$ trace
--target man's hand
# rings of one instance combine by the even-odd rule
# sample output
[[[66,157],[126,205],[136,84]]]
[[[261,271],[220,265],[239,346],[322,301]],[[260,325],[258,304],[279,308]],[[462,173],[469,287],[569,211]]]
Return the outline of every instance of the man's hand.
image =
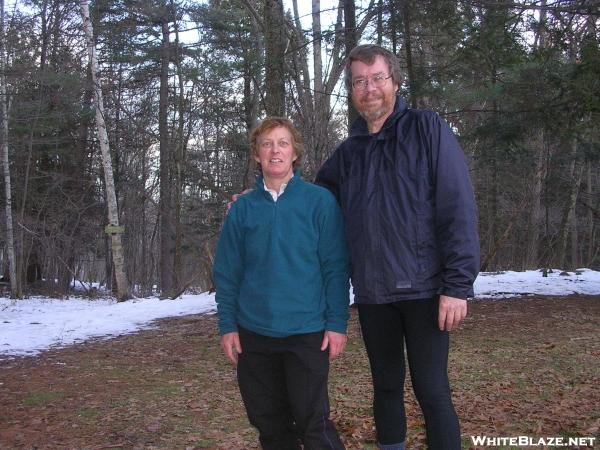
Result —
[[[246,189],[241,193],[237,194],[233,194],[231,198],[233,200],[227,204],[227,212],[228,212],[233,204],[237,201],[240,196],[252,191],[252,189]]]
[[[460,321],[466,317],[467,311],[467,300],[441,295],[439,299],[439,312],[438,319],[439,329],[442,331],[450,331],[454,329],[459,325]]]
[[[331,361],[341,354],[345,347],[347,340],[347,336],[344,334],[331,331],[325,331],[324,336],[321,347],[321,351],[326,350],[329,346],[329,360]]]
[[[220,344],[222,349],[224,353],[231,362],[235,365],[237,365],[238,359],[238,354],[242,353],[242,350],[239,338],[239,332],[231,332],[221,336]]]

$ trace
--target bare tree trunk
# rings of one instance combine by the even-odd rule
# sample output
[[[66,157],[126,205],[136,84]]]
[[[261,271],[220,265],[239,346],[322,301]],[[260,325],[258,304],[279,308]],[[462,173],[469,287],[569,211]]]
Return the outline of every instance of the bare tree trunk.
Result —
[[[539,11],[540,17],[539,22],[539,26],[535,33],[535,36],[533,46],[534,50],[541,48],[546,48],[546,37],[545,26],[546,26],[545,22],[547,15],[547,10],[546,8],[547,0],[540,0],[540,7]]]
[[[592,264],[597,248],[595,241],[595,231],[594,212],[592,208],[588,208],[588,247],[587,251],[586,264],[588,267]],[[587,181],[586,196],[588,201],[591,202],[592,198],[593,191],[592,186],[593,181],[592,174],[592,161],[588,161],[587,174]]]
[[[282,0],[265,0],[265,7],[264,11],[265,21],[265,42],[266,59],[265,82],[265,108],[267,115],[274,116],[281,116],[285,115],[285,64],[284,57],[287,40],[284,31],[285,17],[284,17]]]
[[[411,108],[418,108],[418,103],[417,88],[414,70],[414,65],[412,51],[412,39],[411,20],[410,16],[411,6],[408,0],[402,0],[402,19],[404,35],[404,43],[406,60],[409,91],[409,100]]]
[[[489,245],[487,253],[495,255],[497,251],[495,243],[500,239],[497,238],[498,230],[497,231],[498,222],[498,172],[496,158],[492,158],[489,169],[490,171],[488,178],[490,186],[488,188],[488,198],[486,203],[488,226],[487,235],[488,233],[488,245]],[[492,265],[496,260],[490,257],[488,264]]]
[[[315,97],[321,96],[323,93],[323,71],[322,66],[321,43],[321,36],[322,34],[320,16],[320,0],[312,0],[312,12],[313,54],[314,80]]]
[[[257,75],[253,69],[252,59],[244,52],[244,109],[246,129],[249,138],[251,131],[257,126],[260,109],[260,102],[259,89],[260,83],[257,79]],[[261,25],[254,14],[250,13],[250,18],[252,26],[251,31],[252,38],[256,45],[255,54],[257,59],[263,58],[264,52],[264,34],[261,29]],[[252,158],[248,157],[245,169],[243,184],[243,189],[252,188],[255,179],[254,168],[254,163]]]
[[[543,184],[546,175],[545,140],[543,130],[537,130],[534,135],[531,141],[533,149],[535,161],[535,165],[531,190],[531,202],[528,225],[528,231],[527,244],[524,263],[524,269],[530,269],[537,267],[538,263],[539,237],[540,233],[541,213],[541,199]]]
[[[571,268],[576,269],[580,266],[579,249],[578,223],[576,210],[577,202],[583,174],[584,167],[581,163],[577,162],[571,191],[569,212],[568,218],[570,218],[571,246]],[[565,235],[565,246],[567,239]]]
[[[320,15],[320,0],[312,0],[312,24],[313,46],[313,68],[314,90],[314,139],[311,151],[314,153],[310,159],[311,166],[307,168],[309,172],[314,173],[320,165],[324,146],[326,141],[326,136],[329,119],[329,96],[325,91],[323,75],[322,56],[322,33]]]
[[[563,213],[558,241],[557,261],[561,268],[566,268],[566,250],[568,245],[570,228],[574,222],[573,221],[573,215],[574,217],[583,171],[583,167],[577,159],[577,143],[573,141],[572,148],[572,159],[569,172],[572,182],[568,200]]]
[[[252,77],[250,74],[250,69],[246,63],[245,65],[244,84],[244,110],[246,129],[248,136],[255,127],[258,119],[258,98],[256,95],[256,91],[252,87],[253,82]],[[251,187],[254,180],[254,174],[253,169],[254,165],[252,159],[248,157],[245,168],[245,171],[243,183],[243,190]]]
[[[377,24],[376,27],[377,41],[377,45],[382,45],[383,41],[383,36],[384,32],[383,27],[383,13],[382,0],[378,0]]]
[[[90,63],[95,102],[95,115],[102,158],[106,188],[108,219],[107,233],[111,235],[111,250],[117,288],[117,300],[123,301],[131,297],[125,270],[125,265],[122,241],[123,230],[119,225],[119,217],[108,137],[104,116],[104,109],[102,93],[98,78],[98,64],[94,42],[93,31],[89,13],[88,0],[80,0],[80,4]]]
[[[303,126],[302,132],[306,140],[306,147],[313,150],[306,158],[304,169],[305,174],[309,179],[323,162],[327,156],[332,144],[328,134],[331,117],[331,95],[343,71],[346,53],[355,46],[347,39],[355,40],[360,36],[377,12],[377,8],[370,8],[358,25],[353,25],[353,0],[339,0],[338,5],[333,44],[327,53],[331,57],[321,70],[321,75],[315,83],[314,95],[311,95],[310,80],[307,57],[304,50],[305,42],[298,15],[297,0],[292,0],[294,15],[294,23],[289,26],[292,48],[300,51],[291,51],[292,66],[290,72],[298,92],[298,97],[295,105],[298,109],[299,118]],[[352,38],[344,32],[344,27],[352,28]],[[313,30],[313,36],[318,38],[320,34]],[[319,83],[323,88],[319,92],[316,87]],[[326,74],[325,67],[330,68]],[[322,46],[324,41],[320,35]]]
[[[184,133],[185,119],[185,102],[184,81],[180,54],[178,25],[176,21],[175,26],[175,62],[177,74],[179,94],[178,103],[178,112],[177,134],[175,142],[173,163],[174,173],[174,181],[173,185],[175,221],[175,242],[173,278],[173,292],[179,292],[183,278],[183,260],[182,249],[183,233],[181,217],[184,175],[184,170],[183,166],[185,159],[185,137]],[[173,1],[171,0],[171,5],[174,10],[175,7]]]
[[[486,253],[480,265],[480,271],[484,272],[489,270],[489,266],[496,256],[498,252],[510,237],[514,227],[518,223],[517,218],[529,204],[529,198],[525,196],[519,207],[515,209],[507,222],[508,224],[504,231],[491,247]]]
[[[6,79],[5,75],[6,59],[4,20],[4,0],[0,0],[0,135],[1,137],[0,142],[2,158],[5,189],[6,236],[6,245],[9,263],[9,272],[11,292],[11,298],[20,298],[22,294],[19,287],[16,270],[16,261],[14,239],[12,211],[11,183],[8,150],[9,152],[8,139],[8,119],[7,96]]]
[[[42,99],[42,94],[40,91],[35,114],[31,126],[28,139],[28,149],[25,168],[25,174],[23,182],[23,191],[19,214],[19,219],[21,224],[25,225],[25,209],[28,198],[31,166],[32,165],[33,145],[34,132],[37,127],[38,122],[41,111]],[[36,270],[31,272],[32,277],[30,277],[30,271],[29,261],[34,245],[28,245],[29,249],[26,255],[26,251],[25,227],[21,227],[19,231],[19,239],[20,245],[18,261],[18,268],[17,273],[20,280],[18,284],[22,287],[27,283],[36,281],[41,278],[41,274]],[[24,277],[24,273],[28,274]]]
[[[537,267],[539,263],[538,259],[541,216],[541,200],[543,184],[546,175],[547,165],[546,167],[545,135],[544,130],[541,128],[535,131],[530,141],[535,162],[533,178],[533,182],[531,190],[531,204],[528,222],[528,229],[527,244],[524,263],[524,268],[529,269]],[[544,27],[544,23],[546,16],[546,12],[543,8],[540,12],[540,26],[535,34],[534,49],[543,48],[546,46],[546,33]],[[544,7],[547,0],[542,0],[541,3]]]
[[[311,86],[311,74],[309,69],[307,48],[301,23],[298,10],[298,0],[292,0],[294,28],[291,34],[291,47],[298,50],[291,52],[292,61],[293,65],[291,73],[298,95],[298,104],[299,112],[298,117],[301,124],[301,129],[305,140],[306,148],[313,149],[316,141],[315,124],[316,120],[314,106],[314,95]]]
[[[161,21],[162,31],[162,43],[159,108],[159,130],[160,164],[159,174],[160,182],[160,273],[161,298],[166,298],[172,295],[173,289],[174,267],[174,231],[172,216],[172,160],[168,124],[168,108],[169,104],[168,91],[170,52],[170,33],[168,20],[165,16]]]
[[[347,56],[353,48],[357,46],[358,40],[356,22],[356,11],[355,0],[344,0],[344,7],[345,49],[345,55]],[[347,102],[348,108],[348,131],[359,115],[351,99],[351,93],[348,92]],[[382,13],[381,9],[381,0],[379,3],[380,6],[378,14],[378,19],[381,20]],[[379,36],[378,43],[380,43],[381,36]]]
[[[154,293],[153,288],[155,279],[160,277],[156,270],[156,266],[155,237],[157,233],[157,229],[160,221],[156,220],[152,229],[152,233],[149,240],[147,235],[148,227],[150,221],[148,217],[148,211],[147,204],[149,203],[148,196],[144,195],[141,201],[142,215],[141,219],[142,235],[142,252],[141,256],[142,272],[142,284],[141,288],[142,296],[152,295]],[[141,159],[141,168],[142,186],[146,186],[150,177],[150,165],[147,154],[143,151]]]
[[[580,267],[579,246],[579,242],[578,221],[576,212],[574,211],[571,217],[571,268],[576,269]],[[584,168],[580,167],[580,172],[582,172]],[[581,182],[581,175],[580,180]]]
[[[398,51],[397,34],[397,9],[396,0],[389,0],[390,22],[390,32],[392,43],[392,51],[396,56]]]

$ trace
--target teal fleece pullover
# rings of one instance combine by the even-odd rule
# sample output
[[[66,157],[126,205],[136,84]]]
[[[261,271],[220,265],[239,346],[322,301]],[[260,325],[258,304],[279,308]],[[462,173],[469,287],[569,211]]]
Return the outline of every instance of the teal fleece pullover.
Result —
[[[326,330],[345,333],[349,314],[349,266],[341,211],[333,195],[326,189],[306,182],[296,173],[276,203],[265,189],[262,177],[257,178],[256,189],[240,197],[232,206],[223,225],[214,262],[214,277],[221,335],[236,331],[239,326],[265,336],[280,337]]]

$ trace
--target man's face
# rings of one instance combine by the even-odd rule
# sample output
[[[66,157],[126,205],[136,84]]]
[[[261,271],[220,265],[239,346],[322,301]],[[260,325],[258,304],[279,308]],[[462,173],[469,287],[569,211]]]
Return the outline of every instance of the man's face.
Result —
[[[352,100],[355,107],[362,117],[369,123],[387,118],[393,111],[395,101],[395,97],[398,86],[391,78],[388,78],[383,86],[379,87],[375,86],[374,78],[381,77],[385,78],[390,77],[391,74],[387,64],[382,56],[377,55],[372,65],[368,65],[360,61],[353,61],[350,67],[352,76]],[[367,81],[362,89],[354,87],[357,80]]]

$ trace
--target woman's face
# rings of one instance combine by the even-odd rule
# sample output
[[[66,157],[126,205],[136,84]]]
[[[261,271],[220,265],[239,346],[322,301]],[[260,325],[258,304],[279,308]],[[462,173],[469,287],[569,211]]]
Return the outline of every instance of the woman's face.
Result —
[[[297,158],[291,134],[287,128],[283,127],[277,127],[261,134],[257,139],[258,149],[258,153],[255,157],[256,162],[260,163],[262,173],[265,178],[281,179],[287,180],[293,176],[293,163]]]

